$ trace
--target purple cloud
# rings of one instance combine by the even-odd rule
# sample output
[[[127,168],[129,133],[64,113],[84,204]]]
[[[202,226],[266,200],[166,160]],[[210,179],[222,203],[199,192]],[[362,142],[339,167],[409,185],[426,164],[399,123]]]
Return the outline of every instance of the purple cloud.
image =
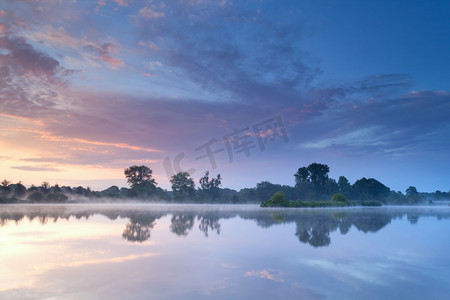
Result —
[[[90,43],[82,48],[85,48],[83,49],[95,55],[96,58],[114,67],[118,67],[123,66],[124,62],[120,59],[114,57],[113,54],[117,53],[118,49],[118,48],[117,44],[110,42],[108,42],[101,45],[93,44],[95,43]]]
[[[44,167],[26,166],[11,166],[12,169],[15,169],[24,171],[39,172],[58,172],[62,171],[61,169],[50,167]]]
[[[49,81],[53,81],[56,77],[59,67],[59,62],[48,55],[37,51],[22,38],[6,37],[0,37],[0,47],[3,48],[6,53],[2,55],[2,61],[4,61],[18,73],[22,75],[32,75],[37,77],[35,78],[45,78]]]

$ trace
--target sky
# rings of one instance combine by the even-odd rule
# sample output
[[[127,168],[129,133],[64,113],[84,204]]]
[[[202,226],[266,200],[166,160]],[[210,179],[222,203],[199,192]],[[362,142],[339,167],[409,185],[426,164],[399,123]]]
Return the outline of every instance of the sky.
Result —
[[[424,192],[450,191],[450,17],[450,3],[446,1],[258,1],[196,0],[151,1],[111,0],[87,1],[3,1],[0,6],[0,179],[38,185],[45,180],[53,184],[90,187],[98,191],[113,185],[128,186],[122,171],[132,165],[146,165],[152,169],[158,186],[170,190],[169,176],[181,171],[188,171],[196,181],[206,172],[223,175],[222,186],[235,189],[254,186],[265,179],[273,183],[294,185],[294,173],[300,168],[314,162],[328,164],[331,178],[347,177],[352,183],[363,177],[375,178],[394,190],[403,192],[411,185]]]

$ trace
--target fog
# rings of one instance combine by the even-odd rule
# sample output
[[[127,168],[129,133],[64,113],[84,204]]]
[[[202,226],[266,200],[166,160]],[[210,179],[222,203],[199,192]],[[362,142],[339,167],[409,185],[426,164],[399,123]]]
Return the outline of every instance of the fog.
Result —
[[[419,220],[432,218],[440,220],[450,218],[450,209],[449,205],[433,206],[392,206],[364,208],[360,207],[332,208],[262,208],[257,205],[234,204],[178,204],[156,203],[140,203],[135,201],[131,203],[104,203],[44,204],[9,204],[0,206],[0,227],[12,222],[18,224],[26,219],[30,221],[36,220],[43,225],[61,220],[83,219],[87,220],[98,215],[103,216],[111,220],[121,219],[127,221],[126,227],[121,236],[131,242],[142,242],[149,239],[151,230],[164,217],[170,217],[170,231],[174,234],[180,236],[187,236],[195,226],[207,236],[211,232],[220,233],[221,223],[226,220],[233,219],[240,219],[255,222],[258,227],[267,228],[283,224],[295,224],[296,228],[292,234],[296,236],[300,242],[316,247],[328,246],[331,242],[330,233],[337,231],[344,235],[353,227],[362,232],[376,232],[390,224],[392,220],[405,218],[410,224],[417,224]]]

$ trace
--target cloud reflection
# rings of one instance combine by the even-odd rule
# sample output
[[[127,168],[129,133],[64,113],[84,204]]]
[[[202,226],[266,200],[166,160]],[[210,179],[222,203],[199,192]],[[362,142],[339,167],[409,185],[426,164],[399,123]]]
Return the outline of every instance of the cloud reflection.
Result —
[[[253,276],[258,277],[262,279],[266,279],[271,280],[277,282],[284,282],[285,280],[281,278],[279,278],[283,276],[283,274],[270,269],[268,270],[264,269],[264,270],[255,271],[251,271],[245,272],[244,276],[246,277]]]

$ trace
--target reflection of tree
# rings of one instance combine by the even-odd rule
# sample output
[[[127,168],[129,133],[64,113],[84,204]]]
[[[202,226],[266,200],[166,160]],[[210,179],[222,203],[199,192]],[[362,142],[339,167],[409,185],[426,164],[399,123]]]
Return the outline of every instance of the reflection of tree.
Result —
[[[79,220],[80,219],[84,217],[87,221],[90,216],[89,214],[86,214],[82,212],[80,212],[75,214],[74,213],[75,218]]]
[[[367,213],[356,215],[351,215],[350,219],[354,226],[359,230],[365,233],[372,232],[377,232],[388,224],[389,224],[392,218],[396,217],[396,214],[389,215],[385,213]]]
[[[295,235],[298,237],[299,241],[303,243],[307,243],[314,247],[320,247],[327,246],[331,243],[330,232],[335,231],[338,227],[339,221],[335,219],[330,215],[326,215],[324,216],[311,216],[308,218],[304,218],[296,222],[297,227]]]
[[[6,225],[6,223],[7,225],[9,220],[5,218],[1,218],[0,221],[0,227],[2,227]]]
[[[119,212],[115,211],[110,211],[112,212],[105,212],[104,214],[108,219],[112,220],[116,220],[119,216]]]
[[[175,234],[178,236],[187,236],[188,232],[193,228],[194,223],[195,215],[191,215],[177,214],[179,215],[174,215],[171,220],[170,230]]]
[[[417,214],[407,214],[407,219],[410,224],[417,224],[419,219],[419,215]]]
[[[296,234],[301,242],[309,244],[314,247],[319,247],[328,246],[331,242],[331,240],[329,236],[329,232],[322,231],[315,229],[317,228],[309,229],[302,228],[297,230]]]
[[[206,216],[199,217],[200,221],[199,225],[199,229],[204,233],[205,237],[208,237],[208,233],[209,229],[212,231],[216,231],[217,234],[220,235],[220,230],[221,226],[219,220],[220,218],[217,216],[208,216],[204,215]]]
[[[126,227],[122,234],[122,237],[131,242],[142,242],[150,238],[150,231],[153,226],[144,226],[141,224],[137,222],[130,221],[126,226]]]
[[[135,216],[131,217],[129,222],[123,232],[122,235],[123,238],[131,242],[137,242],[142,243],[150,238],[150,232],[156,224],[155,220],[152,216]]]
[[[47,218],[49,217],[45,215],[43,216],[39,216],[38,219],[40,224],[43,225],[47,224],[49,218]]]
[[[347,222],[342,222],[339,224],[339,228],[341,235],[344,235],[348,233],[352,225],[351,223]]]
[[[20,223],[25,216],[23,213],[14,213],[13,215],[12,213],[11,220],[14,220],[17,225]]]
[[[44,224],[74,217],[78,219],[87,219],[95,215],[102,215],[111,219],[122,218],[130,219],[122,233],[122,237],[131,242],[142,242],[148,240],[157,220],[168,213],[172,214],[170,231],[179,236],[186,236],[193,228],[196,217],[199,223],[198,228],[207,237],[212,232],[221,233],[221,219],[239,218],[251,221],[264,228],[282,224],[296,224],[296,236],[300,242],[316,247],[323,247],[331,244],[331,233],[339,231],[342,235],[347,234],[351,228],[367,233],[376,232],[389,224],[392,219],[406,216],[409,223],[416,223],[425,217],[429,218],[450,219],[450,211],[441,209],[410,208],[400,209],[389,208],[385,209],[328,209],[298,210],[294,209],[272,210],[259,210],[241,208],[220,210],[211,210],[203,208],[199,211],[195,208],[181,211],[175,207],[153,210],[132,207],[120,208],[111,207],[91,208],[64,206],[46,206],[32,207],[21,205],[7,206],[0,206],[0,227],[4,226],[11,222],[19,224],[24,218]]]
[[[338,212],[338,213],[315,215],[304,215],[301,219],[296,221],[297,226],[296,235],[300,242],[309,244],[314,247],[319,247],[328,246],[331,242],[330,233],[336,231],[338,228],[342,235],[347,234],[352,226],[365,233],[370,232],[376,232],[385,226],[390,223],[391,219],[397,215],[384,212],[379,213],[375,212],[356,212],[352,213]]]
[[[333,218],[339,221],[339,230],[342,236],[348,233],[352,225],[353,224],[349,221],[348,214],[345,212],[335,212],[337,213],[332,213]]]

